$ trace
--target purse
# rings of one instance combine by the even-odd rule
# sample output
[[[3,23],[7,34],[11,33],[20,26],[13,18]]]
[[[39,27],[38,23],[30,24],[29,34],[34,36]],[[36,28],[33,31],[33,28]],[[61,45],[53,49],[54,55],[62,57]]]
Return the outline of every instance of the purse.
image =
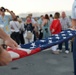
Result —
[[[32,37],[33,33],[31,31],[27,31],[26,36],[26,38],[30,40],[31,38],[32,40]]]

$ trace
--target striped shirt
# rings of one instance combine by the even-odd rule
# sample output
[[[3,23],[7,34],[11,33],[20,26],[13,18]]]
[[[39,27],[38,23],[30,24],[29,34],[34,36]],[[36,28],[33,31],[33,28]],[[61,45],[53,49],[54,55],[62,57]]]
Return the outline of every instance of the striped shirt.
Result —
[[[71,26],[71,22],[69,18],[65,17],[66,18],[60,18],[61,26],[62,26],[62,30],[66,30],[67,29]]]

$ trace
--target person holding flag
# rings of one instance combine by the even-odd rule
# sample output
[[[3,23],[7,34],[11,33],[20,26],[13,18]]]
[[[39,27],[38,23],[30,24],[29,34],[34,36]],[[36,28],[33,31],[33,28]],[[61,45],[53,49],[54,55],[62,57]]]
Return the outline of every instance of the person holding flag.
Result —
[[[76,0],[74,0],[74,2],[72,8],[72,28],[75,29],[76,29]],[[76,75],[76,37],[74,38],[73,47],[73,54],[74,66],[74,75]]]
[[[10,64],[8,63],[12,61],[11,55],[7,52],[9,51],[6,51],[0,44],[0,66],[4,66],[8,64]],[[11,36],[7,35],[0,27],[0,38],[4,40],[5,41],[5,45],[6,45],[12,48],[12,49],[16,49],[18,46],[16,42],[9,37]]]

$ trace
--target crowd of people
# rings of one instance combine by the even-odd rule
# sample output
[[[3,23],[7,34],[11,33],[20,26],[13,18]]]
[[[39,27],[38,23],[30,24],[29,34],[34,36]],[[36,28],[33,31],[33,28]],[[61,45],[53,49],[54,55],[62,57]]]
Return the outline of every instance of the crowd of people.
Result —
[[[15,41],[16,41],[18,45],[23,44],[27,44],[34,41],[46,38],[52,35],[54,35],[60,33],[62,31],[67,29],[71,27],[71,19],[67,17],[65,12],[63,11],[61,14],[61,16],[59,12],[55,12],[54,17],[52,14],[48,15],[49,14],[42,15],[38,18],[36,17],[34,18],[32,14],[28,14],[26,18],[25,16],[25,21],[24,21],[18,16],[16,16],[16,14],[14,12],[4,8],[5,7],[1,7],[0,12],[0,27],[2,27],[7,34]],[[64,43],[62,43],[58,45],[56,45],[52,47],[51,48],[53,54],[60,54],[58,53],[62,52],[62,45]],[[69,41],[64,42],[65,44],[65,53],[69,53],[70,52],[69,45]],[[10,13],[11,16],[7,16],[5,13],[7,12]]]
[[[49,17],[48,14],[44,15],[41,15],[39,19],[35,18],[32,17],[32,14],[28,14],[25,21],[23,23],[22,19],[17,16],[16,16],[14,12],[4,8],[5,7],[1,7],[0,10],[0,36],[4,41],[2,42],[0,39],[0,45],[1,43],[1,42],[4,43],[9,46],[13,48],[15,48],[19,46],[16,44],[26,44],[30,42],[35,41],[39,39],[47,38],[48,36],[57,34],[64,30],[65,30],[71,27],[74,29],[76,29],[76,25],[75,27],[76,23],[76,0],[74,0],[73,6],[72,9],[72,23],[71,21],[68,17],[67,19],[66,13],[64,12],[61,13],[61,16],[59,12],[55,12],[54,17],[53,17],[51,13]],[[3,49],[1,45],[0,46],[0,66],[2,66],[6,65],[12,60],[11,57],[6,50]],[[74,68],[74,75],[76,75],[76,45],[75,47],[76,43],[76,38],[74,39],[73,48],[73,52]],[[53,46],[54,47],[51,47],[53,53],[56,54],[60,54],[58,53],[62,52],[62,47],[63,43],[61,43],[61,44]],[[69,53],[70,52],[69,45],[69,41],[65,41],[67,42],[64,42],[65,46],[65,53]],[[11,17],[5,15],[6,12],[10,13]],[[4,33],[6,32],[7,34]]]

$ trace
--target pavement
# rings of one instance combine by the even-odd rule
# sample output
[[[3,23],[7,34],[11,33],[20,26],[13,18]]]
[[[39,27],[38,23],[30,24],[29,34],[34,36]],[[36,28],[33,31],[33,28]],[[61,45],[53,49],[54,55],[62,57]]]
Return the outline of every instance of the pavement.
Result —
[[[20,59],[12,62],[7,66],[0,67],[0,75],[74,75],[73,66],[73,60],[72,53],[66,54],[64,52],[58,55],[56,55],[52,54],[50,50],[46,50],[48,51],[43,51],[33,55]]]

